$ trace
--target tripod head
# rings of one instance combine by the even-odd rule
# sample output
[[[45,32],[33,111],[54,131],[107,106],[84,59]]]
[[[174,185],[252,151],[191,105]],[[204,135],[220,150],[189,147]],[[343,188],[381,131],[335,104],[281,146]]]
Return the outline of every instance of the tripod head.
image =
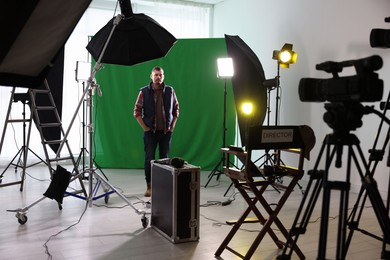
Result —
[[[351,102],[347,103],[340,102],[336,103],[325,103],[325,107],[326,111],[323,116],[323,120],[333,129],[335,135],[342,138],[346,136],[349,132],[358,128],[362,126],[362,118],[366,111],[365,107],[361,104],[357,102]]]

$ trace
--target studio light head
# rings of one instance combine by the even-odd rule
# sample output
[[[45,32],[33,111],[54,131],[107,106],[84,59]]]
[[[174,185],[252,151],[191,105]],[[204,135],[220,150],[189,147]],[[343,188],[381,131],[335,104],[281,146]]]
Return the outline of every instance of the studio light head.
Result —
[[[217,61],[217,77],[220,78],[230,78],[234,76],[234,72],[233,59],[229,57],[227,58],[218,58]]]
[[[315,65],[317,70],[322,70],[329,73],[332,73],[333,78],[326,79],[304,78],[301,79],[299,85],[299,95],[301,101],[312,102],[322,102],[326,101],[335,102],[347,102],[351,101],[360,102],[373,102],[381,100],[383,92],[383,80],[378,78],[378,74],[373,71],[378,70],[383,66],[382,57],[375,55],[370,57],[354,60],[339,62],[330,61]],[[352,76],[339,77],[338,73],[342,71],[344,67],[348,67],[349,66],[354,66],[357,74]]]
[[[371,47],[378,48],[390,48],[390,29],[381,29],[375,28],[374,30],[373,28],[370,34],[370,43]],[[386,23],[390,22],[390,17],[386,17],[387,18],[384,19]]]
[[[291,64],[295,64],[297,59],[297,53],[292,50],[293,49],[293,45],[288,43],[285,43],[281,50],[274,50],[273,53],[273,59],[278,61],[278,64],[283,68],[289,68],[290,63]]]

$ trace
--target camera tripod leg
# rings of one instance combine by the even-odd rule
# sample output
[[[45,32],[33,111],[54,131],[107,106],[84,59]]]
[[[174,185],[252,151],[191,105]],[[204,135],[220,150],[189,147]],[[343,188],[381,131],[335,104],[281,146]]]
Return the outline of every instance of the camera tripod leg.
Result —
[[[321,190],[323,187],[323,202],[321,216],[320,238],[317,259],[326,259],[326,253],[327,234],[331,190],[339,190],[341,194],[340,198],[339,215],[339,222],[337,236],[337,240],[336,259],[345,259],[353,231],[348,234],[348,239],[346,239],[347,235],[348,217],[347,219],[350,181],[351,166],[353,162],[357,169],[362,180],[363,185],[367,192],[379,223],[385,236],[384,240],[388,243],[390,234],[390,221],[376,185],[376,183],[369,172],[369,168],[366,162],[361,149],[359,145],[359,141],[356,136],[349,134],[339,139],[332,135],[327,136],[318,156],[314,169],[310,172],[311,176],[307,189],[294,221],[287,243],[282,254],[278,259],[290,259],[292,251],[287,253],[288,247],[293,248],[297,242],[299,234],[304,234],[316,201]],[[348,156],[347,169],[345,181],[328,181],[328,173],[335,154],[337,154],[336,163],[336,167],[341,167],[339,159],[341,154],[343,145],[348,147]],[[325,146],[327,146],[326,163],[325,171],[318,171],[317,168]],[[315,185],[303,218],[299,221],[301,213],[314,180],[316,180]],[[353,146],[357,148],[358,154],[355,153]],[[331,153],[329,149],[332,145],[334,146]],[[363,163],[364,168],[359,164],[359,160]],[[298,227],[297,223],[300,223]]]
[[[385,208],[383,201],[377,188],[376,182],[373,178],[373,172],[367,171],[364,176],[362,172],[359,172],[362,181],[362,185],[358,197],[349,217],[349,221],[348,226],[350,230],[346,243],[347,249],[351,242],[353,234],[355,230],[359,231],[371,237],[383,242],[382,255],[382,259],[389,259],[389,251],[386,251],[386,244],[390,244],[390,226],[389,211],[389,207]],[[359,228],[359,224],[367,197],[369,198],[375,213],[380,226],[383,232],[384,236],[379,236],[371,233],[365,230]],[[390,186],[390,178],[389,180],[389,188]],[[363,153],[359,150],[360,154]]]
[[[323,195],[323,203],[321,217],[320,238],[319,242],[318,255],[318,259],[326,259],[327,240],[329,217],[330,199],[332,190],[339,190],[340,192],[339,219],[337,236],[336,255],[336,259],[345,259],[347,249],[344,242],[346,235],[347,214],[349,193],[350,185],[349,181],[331,181],[325,180],[323,187],[324,190]]]
[[[390,245],[390,243],[387,243],[387,244],[384,241],[382,247],[382,251],[381,258],[384,259],[390,259],[390,248],[389,250],[385,249],[387,248],[386,245],[389,245]],[[387,202],[386,207],[387,211],[387,215],[390,216],[390,179],[389,177],[388,184]]]
[[[331,140],[331,144],[334,144],[338,155],[344,146],[348,147],[347,166],[345,181],[334,181],[330,182],[326,180],[324,184],[324,196],[322,212],[322,221],[321,223],[319,252],[318,259],[325,259],[326,249],[327,235],[329,212],[330,194],[331,190],[339,190],[341,194],[340,198],[339,219],[339,223],[337,235],[337,240],[336,259],[345,259],[348,251],[350,241],[352,237],[352,233],[350,231],[347,238],[348,216],[347,218],[350,184],[351,166],[353,162],[358,172],[363,184],[367,191],[375,212],[378,221],[384,233],[389,234],[390,229],[388,229],[389,219],[384,212],[384,206],[375,182],[370,174],[368,165],[361,149],[358,138],[355,135],[349,134],[338,138],[333,138],[334,143]],[[327,173],[332,160],[331,158],[328,164],[327,162],[326,173]],[[336,161],[336,167],[341,166],[340,161]],[[354,146],[357,152],[356,154]]]
[[[278,260],[290,259],[294,248],[296,246],[299,236],[300,235],[305,233],[311,216],[314,209],[320,193],[323,184],[324,170],[317,170],[322,157],[322,155],[326,147],[325,139],[322,145],[318,156],[315,163],[314,169],[309,171],[308,174],[310,177],[306,190],[303,195],[304,195],[298,210],[291,229],[285,246],[283,250],[282,254],[277,257]]]
[[[367,174],[362,180],[363,185],[367,191],[370,201],[373,205],[372,205],[377,218],[382,230],[384,235],[383,240],[385,243],[390,244],[390,221],[389,216],[384,205],[383,201],[377,188],[377,184],[370,174]]]

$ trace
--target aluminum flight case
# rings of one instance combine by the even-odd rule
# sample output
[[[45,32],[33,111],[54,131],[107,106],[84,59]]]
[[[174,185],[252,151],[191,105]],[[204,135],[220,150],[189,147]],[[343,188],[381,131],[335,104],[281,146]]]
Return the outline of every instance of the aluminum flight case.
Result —
[[[158,163],[157,161],[151,161],[152,186],[151,209],[151,227],[173,243],[178,243],[194,241],[198,241],[199,237],[200,183],[200,168],[186,163],[182,168],[176,168],[170,165]]]

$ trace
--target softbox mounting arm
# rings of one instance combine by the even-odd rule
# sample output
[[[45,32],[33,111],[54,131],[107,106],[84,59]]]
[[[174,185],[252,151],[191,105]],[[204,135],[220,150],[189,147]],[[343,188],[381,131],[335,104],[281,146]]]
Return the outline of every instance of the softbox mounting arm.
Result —
[[[90,152],[89,161],[89,168],[85,171],[89,173],[89,191],[88,202],[89,206],[92,206],[93,196],[93,174],[97,175],[99,180],[101,181],[109,187],[131,207],[139,214],[143,214],[143,224],[145,219],[146,212],[140,209],[137,209],[124,195],[117,191],[115,187],[106,180],[102,178],[99,174],[95,172],[94,167],[92,147],[93,130],[92,123],[92,106],[93,108],[92,99],[93,89],[97,86],[94,81],[95,75],[97,71],[101,69],[101,61],[104,54],[107,46],[110,41],[113,34],[117,26],[123,18],[123,15],[120,14],[116,16],[113,22],[113,26],[108,37],[107,38],[103,48],[95,65],[88,80],[88,84],[81,98],[74,115],[72,119],[69,127],[65,135],[64,140],[66,140],[67,135],[68,135],[77,115],[80,108],[84,100],[85,95],[88,93],[89,115],[89,120],[88,124],[89,132],[89,154]],[[63,141],[58,151],[57,155],[58,155],[65,141]]]
[[[59,156],[60,153],[64,144],[64,141],[68,139],[67,138],[76,118],[77,115],[84,100],[85,95],[86,95],[91,87],[93,88],[96,87],[94,80],[96,72],[100,70],[102,67],[101,61],[112,36],[116,28],[120,22],[123,18],[123,15],[119,14],[118,14],[114,20],[113,22],[113,26],[109,34],[100,54],[98,59],[95,64],[91,72],[91,74],[87,82],[87,85],[81,97],[75,112],[72,118],[69,126],[66,132],[62,142],[57,152],[56,156]]]

